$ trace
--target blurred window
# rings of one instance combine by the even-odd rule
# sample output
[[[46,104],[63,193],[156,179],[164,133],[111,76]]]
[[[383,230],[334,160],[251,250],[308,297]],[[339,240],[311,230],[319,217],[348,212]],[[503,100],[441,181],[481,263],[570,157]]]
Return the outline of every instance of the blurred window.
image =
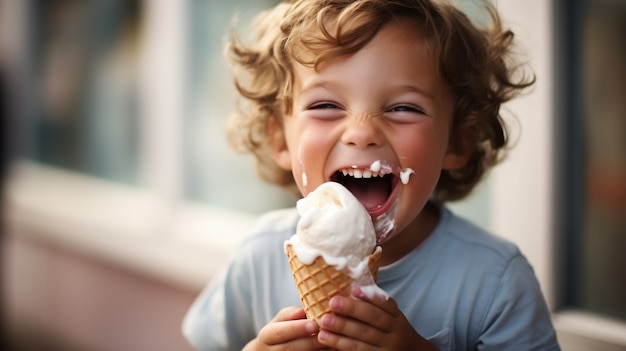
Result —
[[[563,209],[563,243],[566,247],[566,283],[564,291],[566,305],[626,321],[626,42],[623,37],[626,32],[626,0],[581,0],[573,4],[568,2],[562,10],[569,16],[564,35],[568,35],[568,52],[564,56],[569,64],[562,83],[566,92],[563,118],[556,128],[563,132],[564,143],[561,154],[565,162],[560,179],[564,179],[560,199]]]
[[[238,13],[240,26],[249,24],[253,15],[275,4],[276,0],[253,0],[219,1],[190,0],[174,5],[183,10],[183,43],[174,46],[185,51],[176,55],[174,60],[145,57],[152,55],[168,56],[167,36],[172,32],[155,21],[160,21],[169,4],[137,0],[52,0],[28,2],[30,45],[27,66],[29,74],[26,133],[26,156],[39,162],[159,191],[167,198],[197,201],[252,213],[261,213],[273,208],[293,205],[294,199],[281,189],[264,183],[257,178],[252,158],[239,155],[231,151],[226,140],[226,119],[235,106],[233,81],[223,53],[233,16]],[[170,87],[153,89],[151,75],[162,73],[166,77],[181,70],[182,65],[182,92],[169,91]],[[163,113],[155,113],[154,106],[174,107],[164,115],[169,121],[163,121]],[[175,82],[157,78],[158,83],[171,83],[171,89],[179,89]],[[182,94],[182,111],[178,113],[176,96]],[[146,15],[151,15],[151,25],[145,26]]]
[[[229,149],[226,135],[226,120],[235,109],[235,91],[231,72],[224,55],[224,48],[236,14],[237,34],[246,40],[250,24],[255,14],[276,4],[279,0],[257,0],[213,1],[195,0],[189,6],[190,32],[188,84],[184,132],[186,142],[184,146],[184,193],[186,198],[224,207],[235,208],[254,213],[261,213],[273,208],[293,206],[295,199],[284,190],[261,181],[255,171],[255,162],[251,155],[243,156]]]
[[[137,0],[85,1],[56,0],[54,1],[29,1],[31,46],[29,52],[30,91],[28,92],[27,155],[41,162],[133,184],[138,183],[138,143],[137,66],[139,21],[141,13],[141,3]]]

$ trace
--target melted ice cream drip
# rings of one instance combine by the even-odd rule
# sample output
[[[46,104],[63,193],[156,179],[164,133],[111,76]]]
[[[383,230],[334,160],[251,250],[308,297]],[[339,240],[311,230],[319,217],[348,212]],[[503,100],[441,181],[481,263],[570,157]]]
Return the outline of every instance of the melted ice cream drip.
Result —
[[[370,165],[369,170],[373,172],[379,172],[382,174],[387,174],[392,173],[392,167],[388,165],[385,161],[376,160]]]
[[[370,166],[370,170],[375,172],[379,172],[381,169],[382,165],[380,160],[375,160]]]
[[[396,226],[395,219],[398,207],[398,199],[396,199],[393,204],[390,210],[372,219],[372,220],[376,234],[376,241],[378,245],[380,245],[390,238],[394,231]]]
[[[409,181],[410,175],[416,173],[411,168],[407,168],[405,169],[400,171],[400,176],[402,184],[407,185]]]
[[[392,169],[385,161],[376,160],[370,165],[369,170],[373,172],[381,172],[384,174],[392,173]],[[414,169],[408,168],[404,169],[398,168],[399,175],[401,180],[402,184],[407,185],[409,181],[410,175],[415,173]],[[352,166],[355,168],[357,166]]]

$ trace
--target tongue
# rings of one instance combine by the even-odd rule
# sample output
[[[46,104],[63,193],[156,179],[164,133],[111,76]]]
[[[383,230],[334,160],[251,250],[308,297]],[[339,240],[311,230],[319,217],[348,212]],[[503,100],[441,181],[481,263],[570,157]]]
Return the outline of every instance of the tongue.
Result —
[[[362,204],[367,210],[375,209],[383,205],[387,199],[390,193],[389,182],[381,178],[357,179],[351,178],[353,179],[346,179],[343,184]]]

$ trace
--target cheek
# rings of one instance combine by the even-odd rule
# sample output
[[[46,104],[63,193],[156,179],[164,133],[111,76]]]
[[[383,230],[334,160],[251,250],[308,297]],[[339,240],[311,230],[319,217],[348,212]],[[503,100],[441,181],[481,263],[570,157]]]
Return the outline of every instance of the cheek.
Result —
[[[407,185],[400,185],[404,188],[402,193],[408,193],[408,197],[418,201],[427,200],[431,195],[439,179],[443,164],[443,153],[431,149],[427,147],[415,148],[415,152],[409,157],[405,158],[405,162],[402,164],[404,168],[410,168],[415,172],[410,175]]]
[[[324,138],[328,133],[313,130],[313,128],[302,128],[305,129],[294,138],[291,146],[292,154],[291,152],[293,171],[293,175],[303,196],[305,196],[319,185],[325,181],[324,172],[324,166],[332,144],[328,137]]]
[[[397,216],[398,226],[401,227],[410,223],[423,207],[430,198],[435,187],[439,179],[443,163],[443,158],[445,154],[445,147],[431,136],[430,139],[426,136],[421,138],[413,136],[413,138],[406,138],[395,145],[401,163],[403,168],[411,168],[415,173],[411,174],[408,184],[401,186],[399,197],[399,206]]]
[[[403,168],[411,168],[417,173],[435,174],[438,175],[441,170],[443,163],[443,159],[447,149],[447,139],[436,123],[423,123],[410,128],[406,128],[396,129],[393,137],[389,139],[400,161]]]

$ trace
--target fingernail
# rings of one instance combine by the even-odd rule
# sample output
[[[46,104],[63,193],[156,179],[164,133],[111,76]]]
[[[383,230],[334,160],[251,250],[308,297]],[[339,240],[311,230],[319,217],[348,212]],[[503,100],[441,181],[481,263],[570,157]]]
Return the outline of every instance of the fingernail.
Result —
[[[305,332],[312,334],[317,330],[317,327],[315,323],[313,322],[307,322],[304,327],[305,328]]]
[[[327,314],[322,317],[322,325],[328,327],[332,326],[335,320],[335,317],[331,314]]]
[[[338,309],[342,307],[343,303],[341,298],[339,297],[333,297],[330,301],[330,307],[333,309]]]
[[[319,341],[320,340],[327,340],[329,337],[329,333],[327,331],[323,330],[321,330],[318,334]]]

